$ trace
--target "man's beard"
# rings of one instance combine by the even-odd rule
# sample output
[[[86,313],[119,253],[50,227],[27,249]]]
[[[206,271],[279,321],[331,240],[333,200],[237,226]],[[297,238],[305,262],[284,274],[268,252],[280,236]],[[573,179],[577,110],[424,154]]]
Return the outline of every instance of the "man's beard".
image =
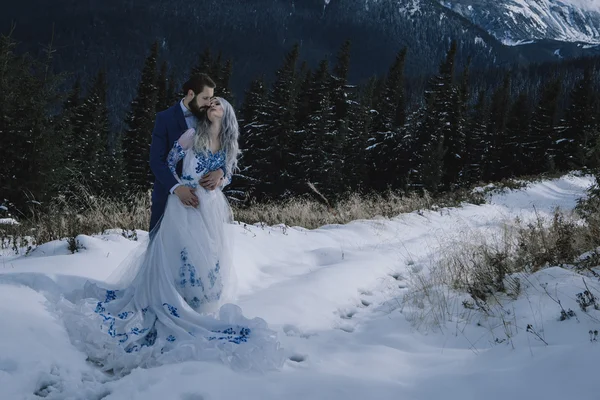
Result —
[[[189,102],[188,106],[192,114],[196,117],[201,120],[206,118],[207,116],[207,112],[208,108],[207,106],[199,107],[197,104],[196,99],[197,95]]]

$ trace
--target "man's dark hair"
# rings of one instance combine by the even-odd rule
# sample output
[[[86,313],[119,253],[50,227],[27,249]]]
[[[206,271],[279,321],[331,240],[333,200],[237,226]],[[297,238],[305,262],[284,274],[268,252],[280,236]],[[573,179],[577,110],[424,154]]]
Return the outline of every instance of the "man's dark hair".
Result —
[[[192,90],[196,95],[203,91],[206,86],[213,89],[217,86],[215,83],[207,74],[201,73],[192,76],[189,80],[184,83],[183,88],[183,92],[185,96],[189,92],[187,91]]]

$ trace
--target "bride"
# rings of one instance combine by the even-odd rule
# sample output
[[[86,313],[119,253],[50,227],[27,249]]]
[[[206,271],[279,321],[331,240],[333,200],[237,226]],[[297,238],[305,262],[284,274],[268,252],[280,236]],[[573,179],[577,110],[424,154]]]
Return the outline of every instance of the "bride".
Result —
[[[150,367],[162,364],[190,360],[220,360],[236,369],[247,370],[252,369],[265,370],[281,367],[284,356],[275,335],[261,318],[245,319],[239,307],[225,303],[233,300],[235,289],[235,274],[232,264],[232,213],[221,189],[228,183],[237,164],[239,128],[233,108],[225,99],[215,98],[197,128],[186,131],[174,145],[168,156],[168,166],[180,184],[193,188],[199,201],[198,207],[185,206],[174,193],[170,195],[163,217],[151,234],[147,246],[120,267],[108,280],[115,289],[105,289],[89,282],[85,284],[83,297],[78,301],[61,300],[66,326],[73,343],[104,369],[118,375],[124,374],[136,367]],[[214,191],[205,189],[197,183],[205,174],[223,167],[227,173]],[[182,177],[177,176],[175,166],[183,159]]]

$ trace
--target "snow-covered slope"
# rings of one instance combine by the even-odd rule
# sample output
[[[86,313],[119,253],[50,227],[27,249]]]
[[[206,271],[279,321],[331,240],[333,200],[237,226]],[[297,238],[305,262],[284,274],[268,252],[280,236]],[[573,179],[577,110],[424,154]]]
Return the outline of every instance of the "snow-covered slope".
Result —
[[[277,333],[289,359],[281,371],[262,374],[236,372],[216,362],[184,362],[148,369],[138,369],[120,379],[105,375],[72,345],[54,304],[58,295],[80,288],[87,279],[103,281],[137,244],[117,234],[78,237],[83,249],[70,255],[65,242],[46,243],[27,256],[0,255],[0,400],[201,400],[246,399],[329,400],[404,399],[417,400],[596,399],[600,341],[591,342],[587,332],[600,329],[600,311],[580,312],[574,294],[586,290],[580,274],[557,267],[542,270],[523,281],[521,294],[505,308],[511,314],[502,324],[482,316],[465,319],[456,319],[455,309],[464,309],[459,302],[444,315],[445,329],[425,333],[415,330],[408,320],[430,310],[407,307],[405,296],[415,289],[412,277],[432,266],[430,261],[470,236],[480,238],[502,231],[506,218],[521,217],[524,222],[539,215],[551,215],[555,206],[570,210],[592,179],[570,176],[534,184],[526,189],[493,196],[489,204],[406,214],[392,219],[358,221],[342,226],[327,226],[314,230],[289,227],[237,226],[235,258],[240,287],[237,303],[248,317],[261,316]],[[558,321],[561,307],[577,311],[577,319]],[[600,282],[586,279],[591,291],[598,294]],[[552,288],[550,297],[543,288]],[[563,302],[559,306],[551,297]]]
[[[571,42],[580,42],[592,44],[600,44],[600,0],[438,0],[441,4],[465,17],[475,24],[485,29],[504,43],[511,45],[533,40],[553,40]]]

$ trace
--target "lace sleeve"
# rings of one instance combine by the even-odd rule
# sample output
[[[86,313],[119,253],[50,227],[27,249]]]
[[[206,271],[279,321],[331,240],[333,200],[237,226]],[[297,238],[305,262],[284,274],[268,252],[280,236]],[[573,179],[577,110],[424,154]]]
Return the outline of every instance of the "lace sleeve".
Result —
[[[177,163],[185,157],[185,151],[177,140],[174,144],[167,157],[167,162],[169,169],[177,181],[181,184],[182,182],[177,174],[176,169]]]
[[[189,129],[183,133],[179,139],[175,142],[167,157],[167,162],[169,169],[177,181],[181,184],[182,182],[177,174],[176,169],[177,163],[185,157],[185,151],[192,147],[195,130],[193,129]]]
[[[224,174],[223,179],[221,184],[221,188],[223,188],[231,183],[232,175],[231,173],[226,166],[227,165],[224,165],[220,168],[223,170]]]

